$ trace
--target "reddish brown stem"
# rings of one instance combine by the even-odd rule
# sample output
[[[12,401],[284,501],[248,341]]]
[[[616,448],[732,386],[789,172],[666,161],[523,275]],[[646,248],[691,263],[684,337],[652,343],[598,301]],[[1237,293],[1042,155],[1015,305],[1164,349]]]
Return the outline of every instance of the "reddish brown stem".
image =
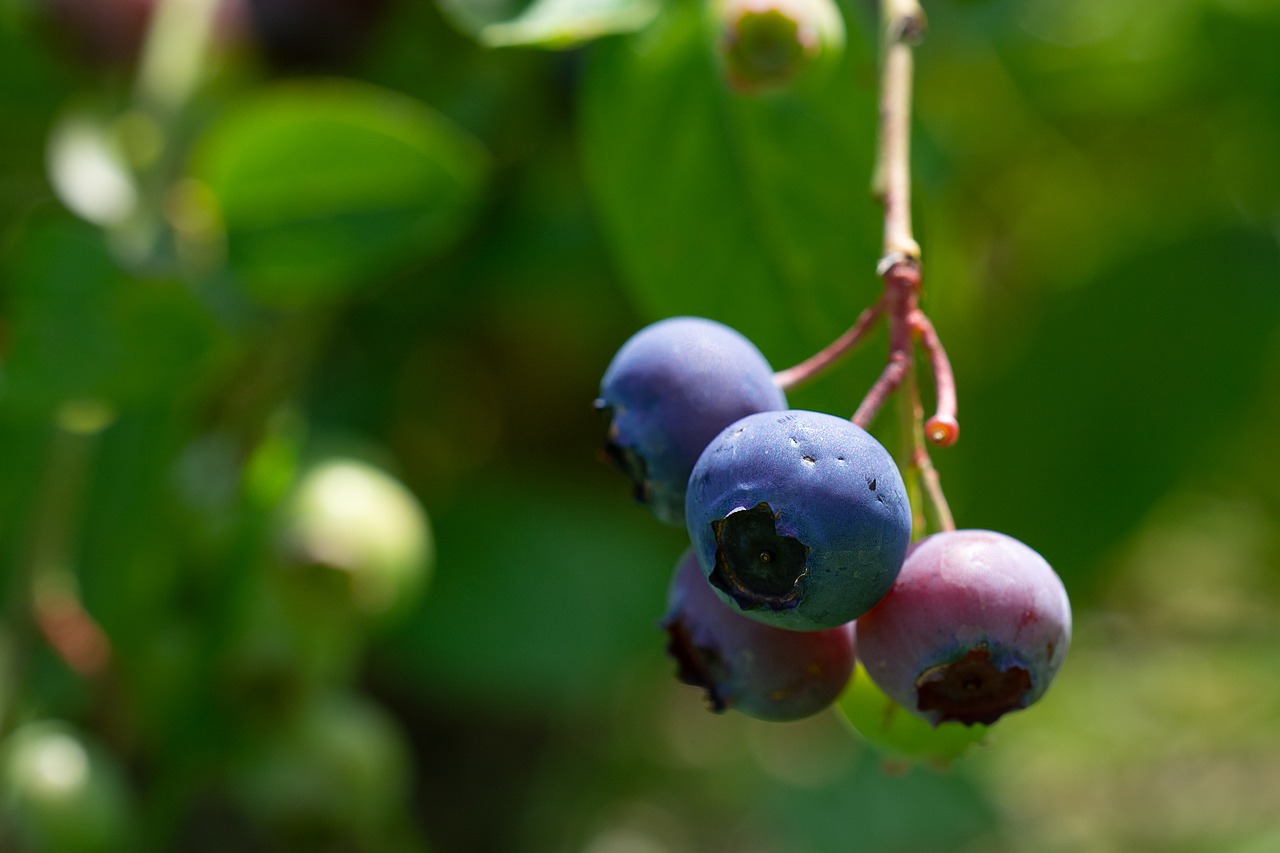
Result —
[[[864,429],[868,428],[889,396],[900,386],[907,371],[910,367],[909,358],[904,358],[899,354],[895,353],[890,355],[888,362],[875,383],[865,396],[852,418],[854,424]]]
[[[920,398],[918,386],[912,382],[908,404],[911,408],[913,427],[911,434],[909,458],[910,468],[917,473],[924,492],[927,504],[933,511],[933,519],[937,529],[946,531],[955,530],[955,522],[942,488],[940,478],[936,469],[933,465],[921,434],[920,424],[923,414],[923,408]]]
[[[849,329],[825,348],[801,363],[776,373],[774,377],[775,384],[783,390],[789,390],[811,379],[829,367],[859,344],[874,326],[883,312],[883,300],[879,300],[863,311]]]
[[[931,321],[922,311],[916,310],[910,319],[912,325],[928,358],[935,385],[936,403],[935,414],[925,423],[925,434],[929,441],[941,447],[951,446],[959,438],[959,426],[956,413],[957,409],[954,373],[942,343]]]
[[[918,263],[909,259],[900,259],[883,270],[885,292],[879,304],[883,305],[889,328],[889,353],[886,366],[859,406],[852,419],[855,424],[865,429],[869,427],[885,401],[901,384],[906,372],[912,369],[914,340],[911,318],[917,307],[920,273]]]
[[[67,589],[54,588],[38,590],[33,600],[33,619],[50,646],[72,670],[85,677],[97,675],[106,670],[111,660],[111,644],[97,622],[85,611],[78,598]]]

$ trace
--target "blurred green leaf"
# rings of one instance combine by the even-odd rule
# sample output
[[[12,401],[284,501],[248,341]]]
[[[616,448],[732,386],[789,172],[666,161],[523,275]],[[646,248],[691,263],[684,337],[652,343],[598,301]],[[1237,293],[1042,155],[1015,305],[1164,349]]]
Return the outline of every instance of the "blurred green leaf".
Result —
[[[757,97],[729,92],[716,67],[700,7],[673,6],[656,25],[633,39],[599,45],[585,80],[582,141],[587,175],[601,213],[604,229],[633,295],[647,315],[700,314],[727,322],[750,336],[772,360],[800,360],[839,333],[880,290],[873,273],[877,255],[880,212],[869,196],[875,113],[870,63],[862,33],[853,25],[844,61],[828,77],[793,91]]]
[[[604,35],[635,31],[651,23],[659,11],[658,0],[536,0],[514,19],[485,25],[478,33],[483,44],[495,47],[521,45],[566,48]]]
[[[173,282],[137,280],[126,275],[114,262],[102,235],[91,227],[59,214],[40,214],[28,222],[10,248],[4,276],[11,291],[11,349],[6,368],[4,394],[9,405],[22,412],[48,412],[65,401],[89,398],[119,405],[139,404],[192,390],[205,378],[219,336],[211,318],[190,291]]]
[[[624,500],[603,500],[552,477],[527,476],[494,482],[492,476],[479,479],[464,502],[433,516],[439,535],[438,568],[433,587],[416,619],[394,635],[389,651],[398,666],[429,692],[497,703],[505,707],[559,710],[588,708],[606,699],[640,657],[662,646],[657,624],[665,607],[666,587],[685,534],[657,524],[643,509]],[[652,531],[647,538],[634,535],[636,528]]]
[[[531,0],[437,0],[438,7],[456,28],[475,37],[487,26],[519,17],[527,7],[531,6]]]
[[[382,274],[438,254],[463,232],[475,211],[485,185],[488,158],[477,142],[420,102],[392,92],[352,82],[332,80],[285,83],[263,89],[231,105],[200,142],[193,161],[193,175],[207,184],[217,199],[226,229],[230,266],[251,296],[271,304],[298,304],[347,294]]]
[[[1055,566],[1075,595],[1087,569],[1100,581],[1100,554],[1116,544],[1180,477],[1212,484],[1223,476],[1206,464],[1231,423],[1256,396],[1280,312],[1280,252],[1272,236],[1239,229],[1180,241],[1125,258],[1084,287],[1048,299],[1035,321],[1023,316],[1022,350],[995,371],[962,385],[963,451],[939,456],[952,505],[961,509],[962,524],[1006,531],[1031,544]],[[1009,341],[987,344],[1008,347]]]

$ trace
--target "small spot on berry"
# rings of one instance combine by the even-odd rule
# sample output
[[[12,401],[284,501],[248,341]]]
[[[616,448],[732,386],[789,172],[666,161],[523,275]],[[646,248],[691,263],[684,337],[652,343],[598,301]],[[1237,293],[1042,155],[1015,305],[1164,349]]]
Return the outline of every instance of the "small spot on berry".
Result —
[[[806,455],[802,457],[803,461],[811,465],[816,464],[816,460],[814,456]]]

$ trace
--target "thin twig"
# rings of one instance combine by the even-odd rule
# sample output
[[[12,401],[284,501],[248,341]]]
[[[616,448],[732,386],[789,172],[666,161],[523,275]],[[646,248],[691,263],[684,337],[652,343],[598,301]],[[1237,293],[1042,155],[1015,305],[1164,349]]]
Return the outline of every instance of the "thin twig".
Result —
[[[874,326],[884,311],[883,300],[879,300],[864,310],[849,329],[825,348],[804,361],[790,368],[776,372],[773,380],[780,389],[789,390],[808,381],[829,367],[859,344]]]
[[[933,324],[923,312],[917,310],[911,319],[912,325],[929,359],[935,387],[936,401],[935,414],[925,423],[925,434],[929,441],[941,447],[949,447],[959,438],[959,431],[954,374],[948,357]]]
[[[921,40],[925,27],[925,15],[917,0],[880,0],[884,29],[879,114],[879,145],[872,189],[885,208],[883,252],[877,271],[884,278],[886,314],[890,330],[889,363],[854,414],[853,421],[865,429],[890,394],[899,389],[904,477],[920,483],[926,507],[932,510],[936,526],[944,531],[954,529],[954,520],[926,447],[922,404],[914,370],[915,341],[919,338],[928,356],[938,390],[938,413],[930,422],[930,434],[940,443],[950,443],[956,437],[954,377],[936,331],[918,306],[921,280],[920,248],[913,235],[911,219],[910,136],[913,65],[912,46]],[[917,535],[923,519],[913,511]]]
[[[48,644],[71,669],[85,677],[95,676],[105,672],[112,660],[111,643],[101,627],[85,609],[76,590],[73,576],[64,570],[46,569],[37,578],[31,601],[33,619]]]
[[[892,264],[902,261],[919,261],[920,250],[912,231],[910,204],[910,132],[913,65],[912,45],[922,37],[925,24],[924,12],[915,0],[883,0],[881,5],[884,28],[883,61],[881,75],[879,115],[879,141],[872,189],[885,208],[883,255],[880,272],[884,276]]]
[[[923,409],[918,387],[914,379],[906,390],[903,405],[911,408],[913,426],[909,458],[911,467],[918,475],[922,484],[926,503],[933,511],[935,528],[942,531],[950,531],[955,529],[955,522],[942,488],[940,478],[927,451],[922,426]]]
[[[864,429],[868,428],[885,401],[901,384],[905,375],[912,370],[913,333],[908,320],[915,308],[919,279],[918,267],[909,261],[892,265],[885,278],[885,292],[880,304],[883,304],[889,327],[889,354],[886,365],[880,376],[865,396],[852,418],[853,422]]]

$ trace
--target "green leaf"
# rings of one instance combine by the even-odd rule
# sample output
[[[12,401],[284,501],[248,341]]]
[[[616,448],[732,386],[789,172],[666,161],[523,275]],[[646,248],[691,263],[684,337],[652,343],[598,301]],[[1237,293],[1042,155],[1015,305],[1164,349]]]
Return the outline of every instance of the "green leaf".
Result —
[[[585,80],[582,143],[588,179],[622,272],[635,300],[647,315],[699,314],[722,320],[748,334],[774,362],[802,359],[839,333],[881,290],[875,273],[881,213],[869,196],[875,121],[873,74],[865,43],[854,26],[844,58],[826,74],[790,91],[752,96],[730,92],[716,67],[702,10],[692,5],[670,8],[664,18],[634,39],[599,45]]]
[[[966,726],[953,722],[943,723],[936,727],[913,715],[886,696],[869,677],[864,667],[859,663],[852,679],[839,698],[837,707],[855,730],[874,746],[893,757],[943,766],[960,757],[984,738],[988,727],[981,725]]]
[[[471,221],[485,185],[488,158],[476,142],[422,103],[404,96],[361,84],[335,80],[286,83],[266,90],[229,108],[207,132],[196,153],[192,172],[214,192],[226,228],[230,266],[247,291],[260,301],[276,304],[295,304],[344,295],[395,269],[436,256],[453,242]]]
[[[565,48],[606,35],[636,31],[651,23],[659,11],[658,0],[536,0],[513,20],[489,24],[480,29],[479,37],[483,44],[495,47],[520,45]]]
[[[1238,229],[1204,233],[1121,257],[1081,287],[1048,296],[1033,312],[1024,306],[1019,320],[1031,345],[1009,358],[1010,341],[997,338],[982,342],[988,364],[1000,352],[1000,367],[971,375],[963,389],[964,451],[947,458],[943,477],[953,506],[965,508],[965,524],[1010,532],[1046,556],[1076,596],[1088,584],[1104,583],[1108,562],[1103,558],[1181,478],[1208,488],[1234,478],[1209,461],[1233,438],[1232,426],[1256,400],[1275,398],[1265,374],[1280,316],[1280,252],[1271,233]],[[958,359],[971,360],[970,352],[958,350]]]
[[[438,0],[441,9],[454,25],[487,46],[494,47],[524,46],[557,49],[569,48],[607,35],[637,31],[650,24],[657,17],[661,0],[531,0]]]
[[[492,702],[506,707],[559,711],[600,707],[641,659],[661,654],[662,640],[658,624],[665,607],[667,583],[681,547],[679,534],[652,521],[640,506],[603,496],[553,476],[525,474],[519,477],[477,477],[461,502],[431,515],[438,535],[438,572],[418,614],[393,634],[385,650],[394,665],[423,690],[465,702]],[[638,538],[633,531],[647,525],[653,533]]]
[[[173,282],[136,280],[128,276],[115,264],[101,233],[62,214],[36,217],[27,223],[11,248],[6,278],[12,299],[11,349],[5,369],[5,403],[22,412],[47,413],[69,400],[96,400],[115,405],[136,405],[167,398],[197,386],[211,365],[218,333],[211,318],[190,291]]]

